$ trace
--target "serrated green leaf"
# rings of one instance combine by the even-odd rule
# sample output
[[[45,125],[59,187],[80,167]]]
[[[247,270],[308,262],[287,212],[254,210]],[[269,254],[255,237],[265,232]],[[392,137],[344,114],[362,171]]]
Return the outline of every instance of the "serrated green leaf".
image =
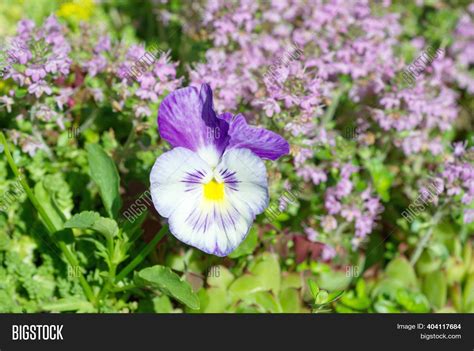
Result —
[[[101,217],[98,213],[91,211],[84,211],[80,213],[75,215],[63,225],[66,228],[70,228],[89,229],[94,230],[102,234],[106,237],[110,239],[114,237],[118,232],[118,228],[117,224],[113,219]]]
[[[80,213],[75,215],[70,219],[66,222],[65,227],[72,228],[78,228],[89,229],[101,216],[97,212],[91,211],[84,211]]]
[[[116,222],[113,219],[101,217],[93,224],[92,229],[93,229],[103,234],[107,237],[111,238],[118,234],[118,227]]]

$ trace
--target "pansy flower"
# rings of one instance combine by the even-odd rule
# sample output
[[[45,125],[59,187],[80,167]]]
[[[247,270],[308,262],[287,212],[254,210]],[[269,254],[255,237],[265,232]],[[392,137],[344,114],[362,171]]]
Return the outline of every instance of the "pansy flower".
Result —
[[[235,116],[228,112],[218,116],[213,108],[212,91],[208,84],[203,84],[200,91],[194,87],[179,89],[168,95],[161,103],[158,114],[158,128],[160,136],[171,144],[172,150],[164,153],[157,159],[150,174],[151,192],[154,205],[160,215],[168,219],[171,233],[179,240],[210,254],[225,256],[232,252],[245,238],[256,216],[264,211],[269,201],[266,169],[262,159],[275,160],[289,152],[289,145],[281,136],[268,130],[249,126],[241,113]]]

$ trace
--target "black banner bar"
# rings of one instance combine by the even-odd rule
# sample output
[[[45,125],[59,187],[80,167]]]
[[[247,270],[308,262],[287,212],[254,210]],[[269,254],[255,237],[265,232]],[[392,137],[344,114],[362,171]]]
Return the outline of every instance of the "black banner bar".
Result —
[[[388,350],[406,348],[406,350],[465,350],[474,351],[474,314],[358,314],[258,315],[214,315],[172,314],[168,315],[148,314],[91,314],[87,315],[67,314],[0,314],[0,351],[27,350],[128,350],[144,347],[159,350],[165,347],[201,349],[222,349],[230,345],[234,347],[256,348],[263,344],[266,350],[274,346],[291,348],[308,347],[314,351],[328,346],[333,350]]]

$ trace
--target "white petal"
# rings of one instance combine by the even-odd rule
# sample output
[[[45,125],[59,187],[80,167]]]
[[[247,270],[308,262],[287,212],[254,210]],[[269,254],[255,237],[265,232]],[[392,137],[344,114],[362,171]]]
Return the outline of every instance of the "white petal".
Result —
[[[155,164],[151,177],[156,186],[152,188],[152,198],[159,213],[169,218],[170,232],[180,240],[203,251],[220,256],[226,256],[236,248],[245,238],[254,220],[256,215],[264,211],[268,204],[267,178],[265,167],[262,160],[247,149],[232,149],[225,153],[213,173],[209,168],[202,167],[202,160],[196,155],[180,152],[179,158],[188,158],[186,165],[180,168],[180,175],[167,176],[168,172],[161,174],[159,167],[171,168],[170,163],[178,163],[176,155],[171,155],[164,160],[160,161],[166,154],[160,157]],[[209,200],[204,197],[204,185],[214,177],[217,181],[224,182],[224,199],[219,201]],[[197,170],[202,170],[203,175],[201,184],[187,184],[182,180]],[[172,180],[167,184],[163,179]]]
[[[206,182],[212,179],[212,171],[208,164],[204,161],[194,152],[182,147],[178,147],[161,155],[155,162],[150,175],[151,193],[154,205],[157,211],[164,217],[168,218],[177,207],[183,201],[192,193],[201,191],[202,186],[200,182],[196,183],[186,182],[184,180],[188,179],[190,174],[197,171],[202,173],[204,181]]]

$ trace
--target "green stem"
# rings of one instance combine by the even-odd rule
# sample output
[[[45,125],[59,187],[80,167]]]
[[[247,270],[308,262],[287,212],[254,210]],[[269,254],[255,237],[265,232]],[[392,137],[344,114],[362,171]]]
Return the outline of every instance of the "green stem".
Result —
[[[137,285],[135,284],[129,284],[122,287],[120,287],[112,288],[111,291],[115,293],[126,291],[128,290],[137,288]]]
[[[418,243],[414,252],[410,260],[410,264],[413,266],[415,265],[422,253],[425,248],[429,242],[432,236],[434,228],[437,225],[443,214],[443,213],[440,209],[433,218],[432,224],[425,235],[424,235]]]
[[[51,236],[58,231],[44,209],[38,201],[26,180],[21,174],[16,165],[11,154],[4,134],[0,130],[0,142],[3,144],[6,157],[10,167],[15,175],[19,180],[29,199],[40,215],[44,222]],[[79,267],[79,262],[75,256],[63,242],[57,242],[58,246],[64,255],[69,264],[73,267]],[[95,305],[95,298],[92,289],[81,272],[79,275],[79,281],[88,300]]]
[[[119,153],[119,159],[122,158],[124,158],[127,154],[129,150],[130,146],[135,139],[136,135],[136,132],[135,123],[132,123],[132,126],[129,134],[125,143],[121,149]]]
[[[102,303],[101,302],[101,301],[113,285],[115,279],[116,271],[116,265],[114,264],[112,264],[111,268],[110,266],[109,274],[107,280],[107,281],[104,285],[104,286],[98,295],[97,300],[98,304]]]
[[[117,275],[116,280],[117,282],[121,280],[127,276],[133,269],[141,263],[156,246],[158,243],[164,236],[168,230],[168,225],[165,225],[155,236],[141,251],[121,272]]]
[[[323,124],[325,125],[329,123],[332,119],[337,108],[343,95],[348,91],[350,87],[348,86],[343,86],[343,87],[336,91],[332,101],[323,117]]]
[[[112,238],[108,238],[107,241],[108,250],[109,254],[109,259],[111,263],[110,267],[109,268],[109,273],[107,279],[97,297],[97,301],[100,307],[100,305],[102,300],[107,293],[113,285],[113,283],[115,279],[117,264],[114,263],[114,254],[115,250],[114,245]]]

